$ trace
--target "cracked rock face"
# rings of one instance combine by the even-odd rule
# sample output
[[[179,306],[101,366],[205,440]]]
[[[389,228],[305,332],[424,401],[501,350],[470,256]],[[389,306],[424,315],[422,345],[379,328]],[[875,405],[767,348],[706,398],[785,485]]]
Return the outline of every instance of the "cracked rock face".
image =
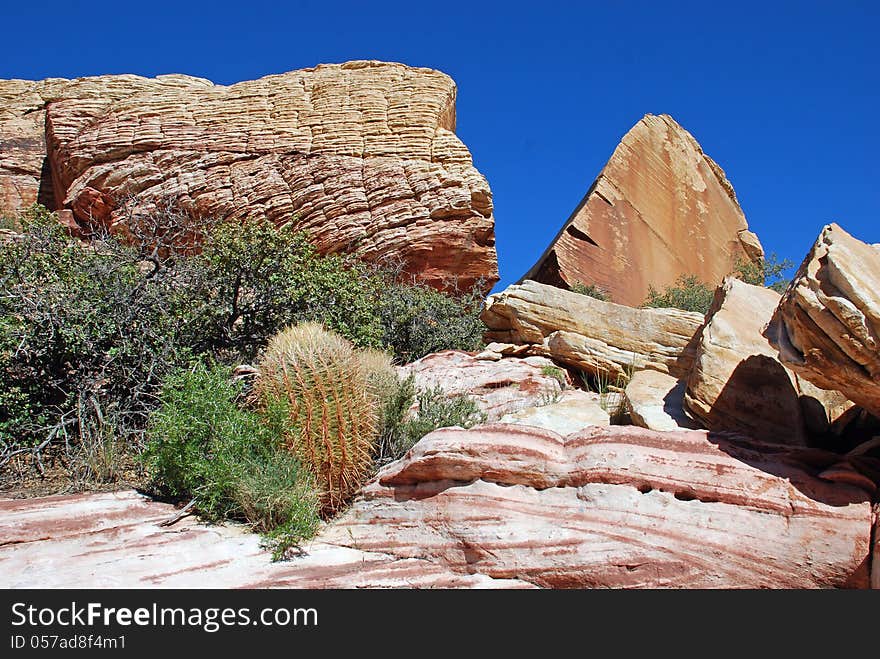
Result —
[[[193,214],[233,221],[262,218],[278,223],[294,220],[326,252],[353,251],[370,260],[403,259],[408,271],[439,288],[455,279],[462,288],[483,280],[487,291],[498,280],[491,193],[486,180],[474,167],[466,146],[455,136],[455,83],[442,72],[390,63],[363,61],[310,68],[224,87],[184,75],[145,79],[134,76],[107,76],[74,80],[0,81],[0,210],[12,210],[37,200],[55,208],[71,208],[78,223],[120,224],[130,212],[147,211],[170,200]]]
[[[766,335],[779,350],[779,359],[788,367],[818,387],[839,391],[875,416],[880,415],[880,253],[872,246],[857,240],[835,223],[825,227],[780,302]]]
[[[586,195],[549,248],[524,278],[567,288],[576,283],[593,284],[608,292],[612,301],[636,307],[646,299],[650,286],[661,291],[681,275],[694,275],[712,287],[733,270],[736,260],[760,260],[764,252],[756,235],[751,232],[729,181],[720,167],[704,153],[694,137],[668,116],[645,115],[624,137]]]

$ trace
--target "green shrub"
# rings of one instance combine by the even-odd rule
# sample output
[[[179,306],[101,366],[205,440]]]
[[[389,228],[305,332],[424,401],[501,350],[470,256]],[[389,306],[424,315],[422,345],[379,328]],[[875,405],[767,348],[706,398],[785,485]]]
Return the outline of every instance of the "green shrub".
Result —
[[[94,454],[107,436],[124,438],[141,433],[161,378],[187,359],[187,319],[177,302],[179,295],[172,279],[147,269],[141,250],[108,238],[89,245],[70,239],[51,213],[36,207],[19,217],[23,235],[0,245],[0,467],[17,452],[40,448],[54,442],[81,448],[84,454]],[[75,461],[75,465],[88,470],[88,459]]]
[[[559,367],[551,365],[544,365],[541,369],[543,375],[555,378],[560,383],[560,388],[564,390],[568,384],[565,370]]]
[[[278,555],[297,542],[315,535],[318,525],[318,501],[313,477],[283,445],[279,411],[270,409],[265,418],[239,405],[243,389],[230,380],[230,369],[221,366],[209,367],[197,362],[191,369],[178,371],[168,377],[161,390],[158,407],[151,416],[148,428],[149,441],[142,458],[155,487],[164,494],[177,498],[196,498],[196,511],[210,520],[239,519],[247,522],[257,531],[265,534]]]
[[[576,282],[570,286],[570,291],[580,294],[595,298],[601,301],[611,301],[610,297],[607,292],[596,284],[585,284],[582,282]]]
[[[202,253],[190,260],[188,287],[195,296],[194,320],[203,339],[198,348],[203,352],[230,354],[234,359],[252,360],[273,335],[285,327],[300,322],[317,321],[358,345],[378,347],[382,344],[383,330],[375,310],[374,297],[380,289],[375,277],[367,267],[350,258],[335,255],[320,256],[306,235],[287,226],[277,227],[266,222],[248,222],[242,225],[227,223],[215,227],[207,237]]]
[[[661,293],[655,290],[653,286],[649,287],[648,297],[642,306],[654,308],[675,308],[704,314],[708,312],[714,297],[714,291],[694,275],[681,275],[673,285],[669,286]]]
[[[784,273],[794,265],[789,259],[779,260],[775,253],[759,262],[748,261],[743,259],[738,260],[733,274],[746,283],[759,286],[765,286],[781,293],[787,288],[791,280],[784,278]]]
[[[484,329],[478,318],[482,300],[477,290],[458,297],[445,295],[421,285],[404,283],[397,271],[381,270],[345,256],[320,256],[303,233],[259,221],[235,225],[202,220],[165,208],[152,214],[126,217],[126,235],[114,237],[96,229],[83,240],[73,240],[47,209],[36,207],[9,221],[22,235],[0,240],[0,467],[20,453],[32,454],[38,462],[45,447],[64,447],[62,456],[72,472],[87,478],[112,479],[116,473],[112,461],[143,448],[143,432],[164,377],[199,356],[230,364],[256,359],[272,335],[291,324],[316,320],[358,346],[390,349],[400,361],[409,361],[444,348],[476,349]]]
[[[263,407],[284,406],[288,415],[285,431],[285,440],[292,453],[312,471],[318,482],[323,514],[331,515],[340,509],[371,475],[373,460],[381,428],[383,401],[380,392],[395,375],[387,355],[368,350],[357,350],[350,342],[313,322],[287,328],[272,338],[260,362],[258,378],[254,386],[255,395]]]
[[[473,399],[467,396],[450,396],[439,386],[426,390],[417,391],[414,385],[414,379],[410,376],[402,381],[390,407],[390,413],[381,440],[379,454],[380,464],[401,457],[417,442],[423,437],[436,429],[455,426],[469,428],[486,421],[486,414],[481,411]],[[417,411],[411,416],[407,415],[414,402],[417,403]]]
[[[404,283],[387,277],[388,282],[378,300],[377,309],[382,327],[382,345],[389,350],[403,363],[409,363],[429,354],[443,350],[454,349],[469,351],[477,350],[483,346],[482,336],[486,329],[479,316],[483,306],[483,296],[479,285],[460,295],[444,294],[420,283]]]

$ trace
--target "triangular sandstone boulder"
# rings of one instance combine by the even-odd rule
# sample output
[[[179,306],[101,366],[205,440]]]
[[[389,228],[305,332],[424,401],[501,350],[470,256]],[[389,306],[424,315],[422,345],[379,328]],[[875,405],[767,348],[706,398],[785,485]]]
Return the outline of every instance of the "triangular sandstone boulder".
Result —
[[[713,287],[734,269],[737,260],[759,260],[764,254],[756,235],[750,232],[732,187],[721,168],[705,154],[693,136],[667,115],[647,115],[626,134],[595,182],[549,248],[523,278],[566,288],[578,283],[595,285],[607,292],[614,302],[638,307],[645,299],[651,286],[660,291],[682,275],[694,275]]]

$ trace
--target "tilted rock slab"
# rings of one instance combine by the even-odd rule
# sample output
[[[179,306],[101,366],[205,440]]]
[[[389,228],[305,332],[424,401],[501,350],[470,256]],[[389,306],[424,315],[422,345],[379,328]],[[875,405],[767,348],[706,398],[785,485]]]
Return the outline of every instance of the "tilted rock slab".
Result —
[[[872,246],[857,240],[835,223],[825,227],[782,298],[767,334],[778,349],[781,362],[820,388],[838,391],[874,415],[880,415],[880,253]]]
[[[703,152],[696,139],[669,116],[647,114],[623,138],[593,185],[553,242],[524,278],[567,288],[576,283],[595,284],[608,293],[612,301],[636,307],[646,299],[650,286],[661,291],[682,275],[693,275],[713,286],[734,269],[737,260],[760,260],[764,252],[756,235],[751,233],[732,187],[721,168]]]
[[[827,432],[832,422],[851,405],[841,394],[821,390],[802,380],[777,359],[777,352],[765,337],[764,332],[780,300],[780,294],[768,288],[748,284],[729,276],[717,290],[699,341],[693,368],[688,378],[684,401],[686,410],[710,430],[737,432],[756,439],[794,445],[806,445],[809,436]]]
[[[648,368],[678,376],[689,372],[693,358],[692,339],[705,320],[701,314],[672,309],[639,309],[608,302],[533,281],[526,281],[489,297],[480,318],[489,327],[484,339],[506,343],[532,344],[532,353],[546,355],[557,361],[593,374],[606,372],[613,378],[628,376],[634,371]]]
[[[524,581],[543,587],[660,587],[755,588],[868,587],[872,518],[870,496],[864,489],[818,479],[817,472],[838,460],[840,456],[752,442],[735,442],[701,431],[655,432],[632,427],[593,428],[564,437],[550,431],[497,423],[468,430],[443,429],[426,436],[401,460],[388,466],[344,515],[325,530],[321,541],[410,559],[419,558],[443,565],[457,572]]]
[[[0,136],[5,154],[0,162],[0,210],[10,210],[53,192],[55,207],[71,208],[78,222],[117,225],[130,214],[150,210],[171,200],[192,214],[236,221],[264,218],[279,224],[295,219],[295,227],[308,231],[322,252],[354,251],[370,260],[403,259],[408,270],[438,288],[454,280],[464,288],[484,279],[486,291],[498,280],[491,193],[485,178],[474,168],[469,151],[455,135],[455,83],[442,72],[392,63],[357,61],[274,75],[225,87],[180,75],[149,80],[132,76],[109,76],[68,81],[0,81]]]
[[[625,387],[625,397],[632,424],[640,427],[658,431],[667,431],[702,428],[699,424],[686,415],[683,408],[686,382],[661,372],[652,370],[644,370],[635,373]]]

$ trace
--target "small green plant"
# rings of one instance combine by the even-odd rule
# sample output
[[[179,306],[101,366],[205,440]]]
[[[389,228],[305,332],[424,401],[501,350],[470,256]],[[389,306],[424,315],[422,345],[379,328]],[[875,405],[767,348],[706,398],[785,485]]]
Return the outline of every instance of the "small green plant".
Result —
[[[661,293],[650,285],[648,296],[642,306],[649,308],[675,308],[704,314],[708,312],[714,297],[714,291],[694,275],[681,275],[674,284],[669,286]]]
[[[600,407],[608,413],[611,425],[621,425],[627,423],[628,411],[624,390],[631,380],[635,371],[636,365],[635,352],[629,363],[623,365],[622,370],[612,374],[607,369],[600,367],[597,362],[591,371],[581,371],[581,381],[585,389],[598,393]]]
[[[559,383],[561,389],[564,390],[567,385],[567,380],[566,373],[563,369],[553,365],[543,365],[541,370],[543,375],[556,379]]]
[[[190,368],[177,371],[167,379],[161,390],[158,407],[150,417],[147,446],[141,457],[156,491],[177,499],[195,498],[195,509],[208,520],[219,521],[228,518],[246,521],[257,531],[263,533],[278,559],[289,548],[314,535],[318,527],[318,501],[314,479],[285,448],[282,441],[281,413],[275,408],[263,416],[241,406],[242,388],[230,380],[230,369],[218,366],[209,367],[199,361]]]
[[[370,475],[381,426],[384,401],[379,394],[383,382],[388,382],[393,375],[389,356],[370,351],[358,351],[350,342],[313,322],[287,328],[271,339],[260,362],[260,372],[254,386],[255,395],[262,407],[282,406],[287,410],[286,442],[291,452],[312,471],[318,483],[322,514],[329,516],[338,511],[363,484]]]
[[[571,285],[570,290],[573,292],[591,297],[603,301],[612,301],[607,291],[595,284],[586,284],[582,282],[576,282]]]
[[[451,396],[439,386],[420,391],[416,390],[412,375],[402,381],[390,415],[394,422],[388,424],[382,438],[379,460],[380,464],[396,459],[402,456],[425,435],[440,428],[457,426],[464,428],[470,428],[486,421],[486,414],[481,411],[473,399],[467,396]],[[417,409],[412,415],[407,414],[415,402]]]

